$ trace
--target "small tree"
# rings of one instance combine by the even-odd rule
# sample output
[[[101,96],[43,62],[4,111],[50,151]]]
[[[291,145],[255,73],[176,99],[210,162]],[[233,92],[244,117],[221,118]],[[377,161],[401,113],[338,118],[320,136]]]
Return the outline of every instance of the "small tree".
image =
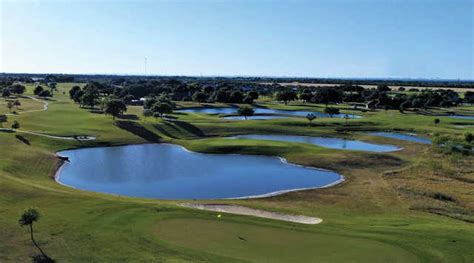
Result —
[[[4,88],[2,91],[2,97],[4,97],[5,101],[7,97],[8,98],[11,94],[10,90],[8,88]]]
[[[52,97],[52,93],[48,90],[44,90],[42,91],[38,94],[36,94],[40,97],[44,97],[42,98],[48,97]]]
[[[252,107],[248,106],[243,106],[238,109],[238,114],[244,117],[245,120],[247,120],[247,117],[252,116],[254,113],[254,109]]]
[[[78,86],[73,86],[69,91],[69,95],[70,99],[74,100],[74,97],[77,92],[81,90],[82,89]]]
[[[108,114],[112,115],[114,120],[115,120],[115,118],[127,111],[127,108],[125,104],[122,100],[118,99],[111,99],[107,101],[105,105],[105,113]]]
[[[15,100],[14,103],[14,105],[18,111],[18,107],[21,106],[21,102],[19,100]]]
[[[333,116],[333,115],[341,113],[339,112],[341,111],[337,108],[330,107],[326,107],[324,110],[325,113],[330,115],[330,118],[334,117]]]
[[[311,113],[310,113],[306,115],[306,117],[311,124],[313,120],[317,118],[317,116],[315,114]]]
[[[125,95],[122,99],[126,105],[127,105],[131,104],[134,99],[135,101],[135,97],[133,95],[129,94],[127,95]]]
[[[84,90],[84,94],[82,95],[80,99],[81,101],[81,105],[85,105],[91,107],[89,108],[94,108],[95,105],[97,105],[99,96],[99,94],[97,90],[90,88],[92,89],[88,89]]]
[[[230,97],[230,101],[234,103],[241,103],[243,100],[244,96],[242,92],[240,91],[235,91],[231,93]]]
[[[13,129],[19,129],[20,127],[20,123],[19,122],[15,120],[12,124],[11,127]]]
[[[144,109],[151,109],[153,105],[157,103],[157,99],[154,97],[147,97],[144,102],[144,106],[143,104]]]
[[[249,92],[248,92],[247,96],[251,97],[253,100],[257,100],[259,97],[259,93],[256,91],[251,91]]]
[[[151,108],[151,112],[152,110],[154,117],[158,116],[162,118],[163,118],[164,114],[169,114],[173,112],[173,109],[171,105],[167,103],[156,102]]]
[[[474,140],[474,136],[473,133],[469,132],[467,132],[464,134],[465,142],[466,140],[469,144],[470,143]]]
[[[6,105],[10,112],[11,112],[11,111],[14,106],[14,102],[12,101],[8,101],[7,104],[8,105]]]
[[[7,122],[8,118],[7,115],[3,114],[0,114],[0,124],[4,122]]]
[[[344,117],[345,121],[345,125],[347,125],[347,123],[350,118],[351,117],[347,114],[345,114]]]
[[[33,223],[38,221],[40,219],[40,215],[39,211],[33,208],[28,208],[30,209],[25,210],[21,216],[18,222],[19,222],[20,226],[29,226],[31,240],[33,243],[38,249],[43,257],[43,262],[53,262],[44,252],[39,246],[36,242],[34,238],[33,225]]]
[[[207,94],[203,92],[198,91],[194,93],[192,97],[193,101],[196,101],[200,103],[204,102],[208,99],[208,95]]]
[[[143,109],[143,114],[145,121],[146,119],[146,117],[153,116],[153,112],[149,109]]]
[[[297,99],[297,95],[295,92],[291,91],[281,91],[283,92],[278,92],[276,95],[276,100],[281,101],[283,101],[287,106],[288,102],[293,101]]]
[[[243,99],[243,103],[248,104],[253,104],[254,100],[253,97],[252,97],[248,95]]]
[[[10,87],[11,91],[12,92],[16,94],[23,94],[26,90],[25,86],[19,84],[15,84]]]
[[[44,91],[43,87],[38,85],[39,86],[36,86],[33,92],[34,92],[34,95],[38,95]]]
[[[405,100],[407,101],[402,102],[399,107],[399,109],[400,113],[404,113],[404,111],[408,108],[412,106],[412,104],[410,100]]]
[[[25,210],[21,216],[19,220],[20,227],[21,226],[29,226],[30,228],[30,235],[32,242],[36,244],[36,243],[34,239],[33,227],[33,223],[39,220],[40,216],[40,214],[37,210],[33,208],[28,208],[30,209]]]
[[[377,90],[380,92],[387,92],[391,91],[390,87],[385,84],[381,84],[377,85]]]
[[[84,94],[84,91],[79,89],[79,90],[74,93],[72,98],[74,102],[74,103],[78,103],[80,107],[81,105],[82,107],[82,103],[81,99]]]
[[[435,120],[434,118],[434,124],[437,125],[440,123],[440,119],[436,118]]]

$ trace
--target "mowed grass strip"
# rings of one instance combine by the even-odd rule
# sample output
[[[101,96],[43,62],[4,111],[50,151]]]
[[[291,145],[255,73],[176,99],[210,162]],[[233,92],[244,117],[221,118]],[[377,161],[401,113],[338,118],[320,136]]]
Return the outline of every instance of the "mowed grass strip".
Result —
[[[168,219],[158,222],[155,227],[155,233],[167,241],[177,245],[201,251],[205,251],[224,256],[257,262],[408,262],[419,262],[418,257],[403,249],[376,241],[359,238],[298,231],[228,222],[215,220],[193,219]],[[228,216],[223,213],[223,217]]]

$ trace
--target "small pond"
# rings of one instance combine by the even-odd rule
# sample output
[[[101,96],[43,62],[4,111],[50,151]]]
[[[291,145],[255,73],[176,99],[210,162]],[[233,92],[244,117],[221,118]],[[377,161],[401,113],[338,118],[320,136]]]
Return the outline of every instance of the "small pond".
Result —
[[[273,115],[252,115],[254,116],[249,116],[246,118],[242,116],[229,116],[223,117],[223,119],[230,120],[246,120],[244,119],[251,120],[266,120],[273,119],[286,118],[289,116]]]
[[[400,150],[401,148],[393,145],[389,145],[377,144],[355,140],[350,140],[341,138],[323,137],[298,136],[288,135],[260,135],[255,134],[251,135],[241,135],[230,137],[228,138],[239,139],[245,139],[268,140],[290,142],[296,142],[312,144],[325,147],[334,149],[351,150],[361,151],[382,152],[388,152]]]
[[[454,118],[461,119],[474,120],[474,116],[457,115],[456,115],[451,115],[447,116],[440,116],[443,117]]]
[[[69,157],[70,162],[65,163],[57,175],[57,181],[65,185],[84,190],[138,197],[169,199],[209,199],[232,198],[271,195],[295,190],[322,187],[339,182],[343,177],[332,171],[306,167],[286,163],[281,158],[262,156],[226,154],[208,154],[191,152],[180,146],[169,144],[145,144],[114,147],[88,148],[58,152],[59,155]]]
[[[425,144],[430,144],[432,143],[431,139],[427,138],[420,137],[416,135],[412,134],[399,133],[393,132],[372,132],[367,134],[372,135],[378,136],[395,139],[408,141]]]
[[[330,115],[322,112],[314,111],[297,111],[283,110],[271,109],[267,108],[255,107],[253,112],[256,114],[263,114],[267,116],[253,116],[248,119],[263,119],[284,118],[290,116],[297,116],[304,117],[310,113],[314,114],[317,118],[327,118],[331,117]],[[224,107],[218,108],[204,107],[202,108],[193,108],[178,110],[178,112],[193,113],[218,114],[237,114],[237,108],[233,108],[229,107],[225,108]],[[344,118],[345,114],[335,114],[331,116],[334,118]],[[244,119],[240,116],[229,116],[224,119]],[[361,118],[361,116],[354,115],[348,114],[349,118]],[[268,116],[270,114],[274,114],[274,116]]]
[[[177,110],[177,112],[192,113],[215,114],[234,114],[237,112],[237,108],[225,107],[215,107],[217,108],[211,107],[202,107],[200,108],[189,108],[185,109]]]

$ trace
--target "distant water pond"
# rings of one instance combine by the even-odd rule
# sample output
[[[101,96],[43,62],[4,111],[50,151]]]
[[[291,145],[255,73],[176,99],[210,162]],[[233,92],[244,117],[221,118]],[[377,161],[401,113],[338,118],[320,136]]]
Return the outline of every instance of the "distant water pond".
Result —
[[[262,120],[275,119],[286,118],[289,116],[273,115],[252,115],[254,116],[249,116],[246,118],[242,116],[229,116],[223,117],[223,119],[232,120],[246,120],[244,119],[253,120]]]
[[[177,112],[192,113],[215,114],[234,114],[237,112],[237,108],[225,107],[216,108],[212,107],[202,107],[200,108],[189,108],[185,109],[177,110]]]
[[[399,133],[391,132],[371,132],[370,135],[380,136],[383,137],[395,139],[408,141],[425,144],[430,144],[432,143],[431,139],[427,138],[425,138],[410,134]]]
[[[247,119],[265,119],[284,118],[288,116],[297,116],[304,117],[310,113],[314,114],[317,118],[327,118],[332,117],[328,114],[316,111],[301,111],[281,110],[265,108],[255,107],[254,110],[254,114],[267,114],[262,116],[252,116]],[[233,108],[229,107],[225,108],[224,107],[220,108],[204,107],[202,108],[193,108],[178,110],[178,112],[193,113],[218,114],[237,114],[237,108]],[[229,116],[223,118],[227,119],[244,119],[240,116]],[[334,118],[344,118],[345,114],[335,114],[331,116]],[[361,116],[354,115],[348,114],[349,118],[361,118]],[[274,114],[273,116],[267,115],[269,114]]]
[[[64,164],[58,173],[57,181],[65,185],[84,190],[138,197],[169,199],[213,199],[271,195],[294,190],[322,187],[339,182],[343,177],[331,171],[294,165],[283,162],[281,158],[264,156],[224,154],[209,154],[190,152],[180,146],[169,144],[145,144],[114,147],[88,148],[58,152],[59,155],[69,157],[70,162]]]
[[[351,150],[361,151],[382,152],[387,152],[400,150],[401,148],[391,145],[374,144],[357,140],[349,140],[340,138],[322,137],[299,136],[287,135],[259,135],[256,134],[252,135],[241,135],[230,137],[236,139],[246,139],[267,140],[293,142],[307,143],[334,149]]]
[[[440,116],[443,117],[456,118],[461,119],[474,120],[474,116],[457,115],[456,115],[451,115],[447,116]]]

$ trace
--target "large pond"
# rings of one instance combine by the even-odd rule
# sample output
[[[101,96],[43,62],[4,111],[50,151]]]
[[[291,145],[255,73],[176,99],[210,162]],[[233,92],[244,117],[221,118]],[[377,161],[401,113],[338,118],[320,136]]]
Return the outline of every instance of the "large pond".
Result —
[[[431,139],[427,138],[420,137],[414,134],[410,134],[391,132],[371,132],[370,135],[372,135],[389,138],[414,142],[424,144],[430,144],[432,143]]]
[[[343,177],[334,172],[320,169],[298,166],[284,162],[281,158],[261,156],[226,154],[209,154],[190,152],[180,146],[169,144],[146,144],[114,147],[88,148],[58,152],[59,155],[69,157],[70,162],[66,162],[59,171],[57,175],[57,181],[65,185],[84,190],[138,197],[169,199],[212,199],[250,197],[272,195],[295,190],[323,187],[339,182]]]
[[[325,137],[296,136],[292,135],[263,135],[253,134],[251,135],[241,135],[230,137],[228,138],[237,139],[246,139],[267,140],[293,142],[307,143],[334,149],[351,150],[361,151],[382,152],[387,152],[400,150],[402,148],[392,145],[375,144],[358,140],[350,140],[341,138]]]
[[[316,111],[297,111],[283,110],[271,109],[267,108],[255,107],[253,112],[256,114],[261,114],[264,116],[253,116],[248,119],[263,119],[284,118],[290,116],[297,116],[304,117],[310,113],[314,114],[317,118],[327,118],[331,117],[336,118],[344,118],[345,114],[335,114],[331,116],[325,113]],[[237,108],[225,107],[218,108],[206,107],[200,108],[193,108],[178,110],[178,112],[193,113],[218,114],[237,114]],[[223,118],[227,119],[244,119],[240,116],[229,116]],[[356,115],[348,114],[348,118],[362,118]],[[273,116],[268,115],[273,113]]]

